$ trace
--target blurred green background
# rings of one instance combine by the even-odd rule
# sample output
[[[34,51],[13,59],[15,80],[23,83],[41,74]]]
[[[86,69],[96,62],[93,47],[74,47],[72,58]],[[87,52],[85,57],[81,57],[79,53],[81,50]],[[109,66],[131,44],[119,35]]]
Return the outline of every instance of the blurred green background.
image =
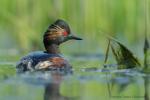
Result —
[[[109,35],[117,38],[117,39],[130,47],[135,49],[138,55],[138,50],[140,50],[136,48],[141,48],[140,44],[143,44],[145,24],[145,4],[144,0],[0,0],[0,51],[10,50],[9,53],[11,52],[13,53],[17,51],[22,52],[28,52],[34,50],[42,50],[44,49],[42,41],[42,37],[44,32],[47,27],[57,19],[63,19],[67,21],[71,27],[72,31],[84,39],[84,41],[71,41],[66,43],[61,46],[63,53],[104,53],[106,48],[107,42],[106,36]],[[147,0],[146,4],[150,4],[150,0]]]

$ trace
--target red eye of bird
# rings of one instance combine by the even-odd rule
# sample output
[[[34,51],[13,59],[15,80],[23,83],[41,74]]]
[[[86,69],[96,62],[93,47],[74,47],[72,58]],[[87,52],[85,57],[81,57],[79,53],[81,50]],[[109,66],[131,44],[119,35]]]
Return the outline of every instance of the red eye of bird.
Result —
[[[65,30],[63,33],[64,36],[67,36],[68,34]]]

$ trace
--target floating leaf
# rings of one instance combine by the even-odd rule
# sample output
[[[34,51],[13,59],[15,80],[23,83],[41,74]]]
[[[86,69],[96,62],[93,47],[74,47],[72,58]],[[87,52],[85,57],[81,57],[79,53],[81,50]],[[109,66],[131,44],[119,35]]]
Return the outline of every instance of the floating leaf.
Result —
[[[113,39],[111,39],[111,45],[112,53],[113,53],[115,57],[115,61],[116,59],[118,66],[119,64],[118,69],[125,69],[132,68],[136,68],[140,66],[140,64],[138,60],[129,49],[119,42]]]

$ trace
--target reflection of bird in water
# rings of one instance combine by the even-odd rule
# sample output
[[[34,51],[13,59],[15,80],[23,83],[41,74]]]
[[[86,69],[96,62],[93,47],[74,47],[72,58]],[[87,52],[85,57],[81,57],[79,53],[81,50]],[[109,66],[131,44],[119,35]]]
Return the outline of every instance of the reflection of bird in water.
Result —
[[[17,72],[20,73],[28,71],[43,70],[67,70],[71,69],[71,66],[65,58],[63,57],[62,56],[59,49],[59,45],[66,41],[71,40],[82,40],[81,38],[77,37],[72,34],[68,24],[65,21],[61,20],[57,20],[57,21],[50,25],[46,31],[43,37],[43,41],[46,51],[36,52],[31,53],[28,55],[22,58],[18,63],[16,69],[17,67]]]
[[[48,84],[47,83],[45,87],[44,100],[71,100],[71,98],[62,96],[60,93],[60,87],[62,80],[63,82],[63,77],[62,73],[56,72],[55,72],[51,74],[52,78],[52,82]]]

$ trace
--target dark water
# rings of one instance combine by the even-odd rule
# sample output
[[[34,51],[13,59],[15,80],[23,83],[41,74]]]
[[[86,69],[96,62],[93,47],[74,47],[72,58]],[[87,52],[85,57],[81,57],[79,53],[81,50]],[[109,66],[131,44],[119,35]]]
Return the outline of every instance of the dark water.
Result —
[[[116,70],[114,69],[110,71],[111,70],[102,70],[102,58],[98,56],[89,59],[85,59],[85,57],[80,57],[76,60],[73,58],[69,58],[69,59],[74,62],[71,62],[74,67],[74,73],[72,74],[66,74],[58,72],[37,72],[27,73],[19,75],[16,74],[15,70],[15,66],[16,60],[11,60],[8,58],[4,60],[1,60],[0,67],[0,100],[147,100],[149,99],[144,99],[148,96],[150,96],[150,91],[149,93],[150,87],[150,76],[149,74],[145,74],[132,69],[133,70]]]

